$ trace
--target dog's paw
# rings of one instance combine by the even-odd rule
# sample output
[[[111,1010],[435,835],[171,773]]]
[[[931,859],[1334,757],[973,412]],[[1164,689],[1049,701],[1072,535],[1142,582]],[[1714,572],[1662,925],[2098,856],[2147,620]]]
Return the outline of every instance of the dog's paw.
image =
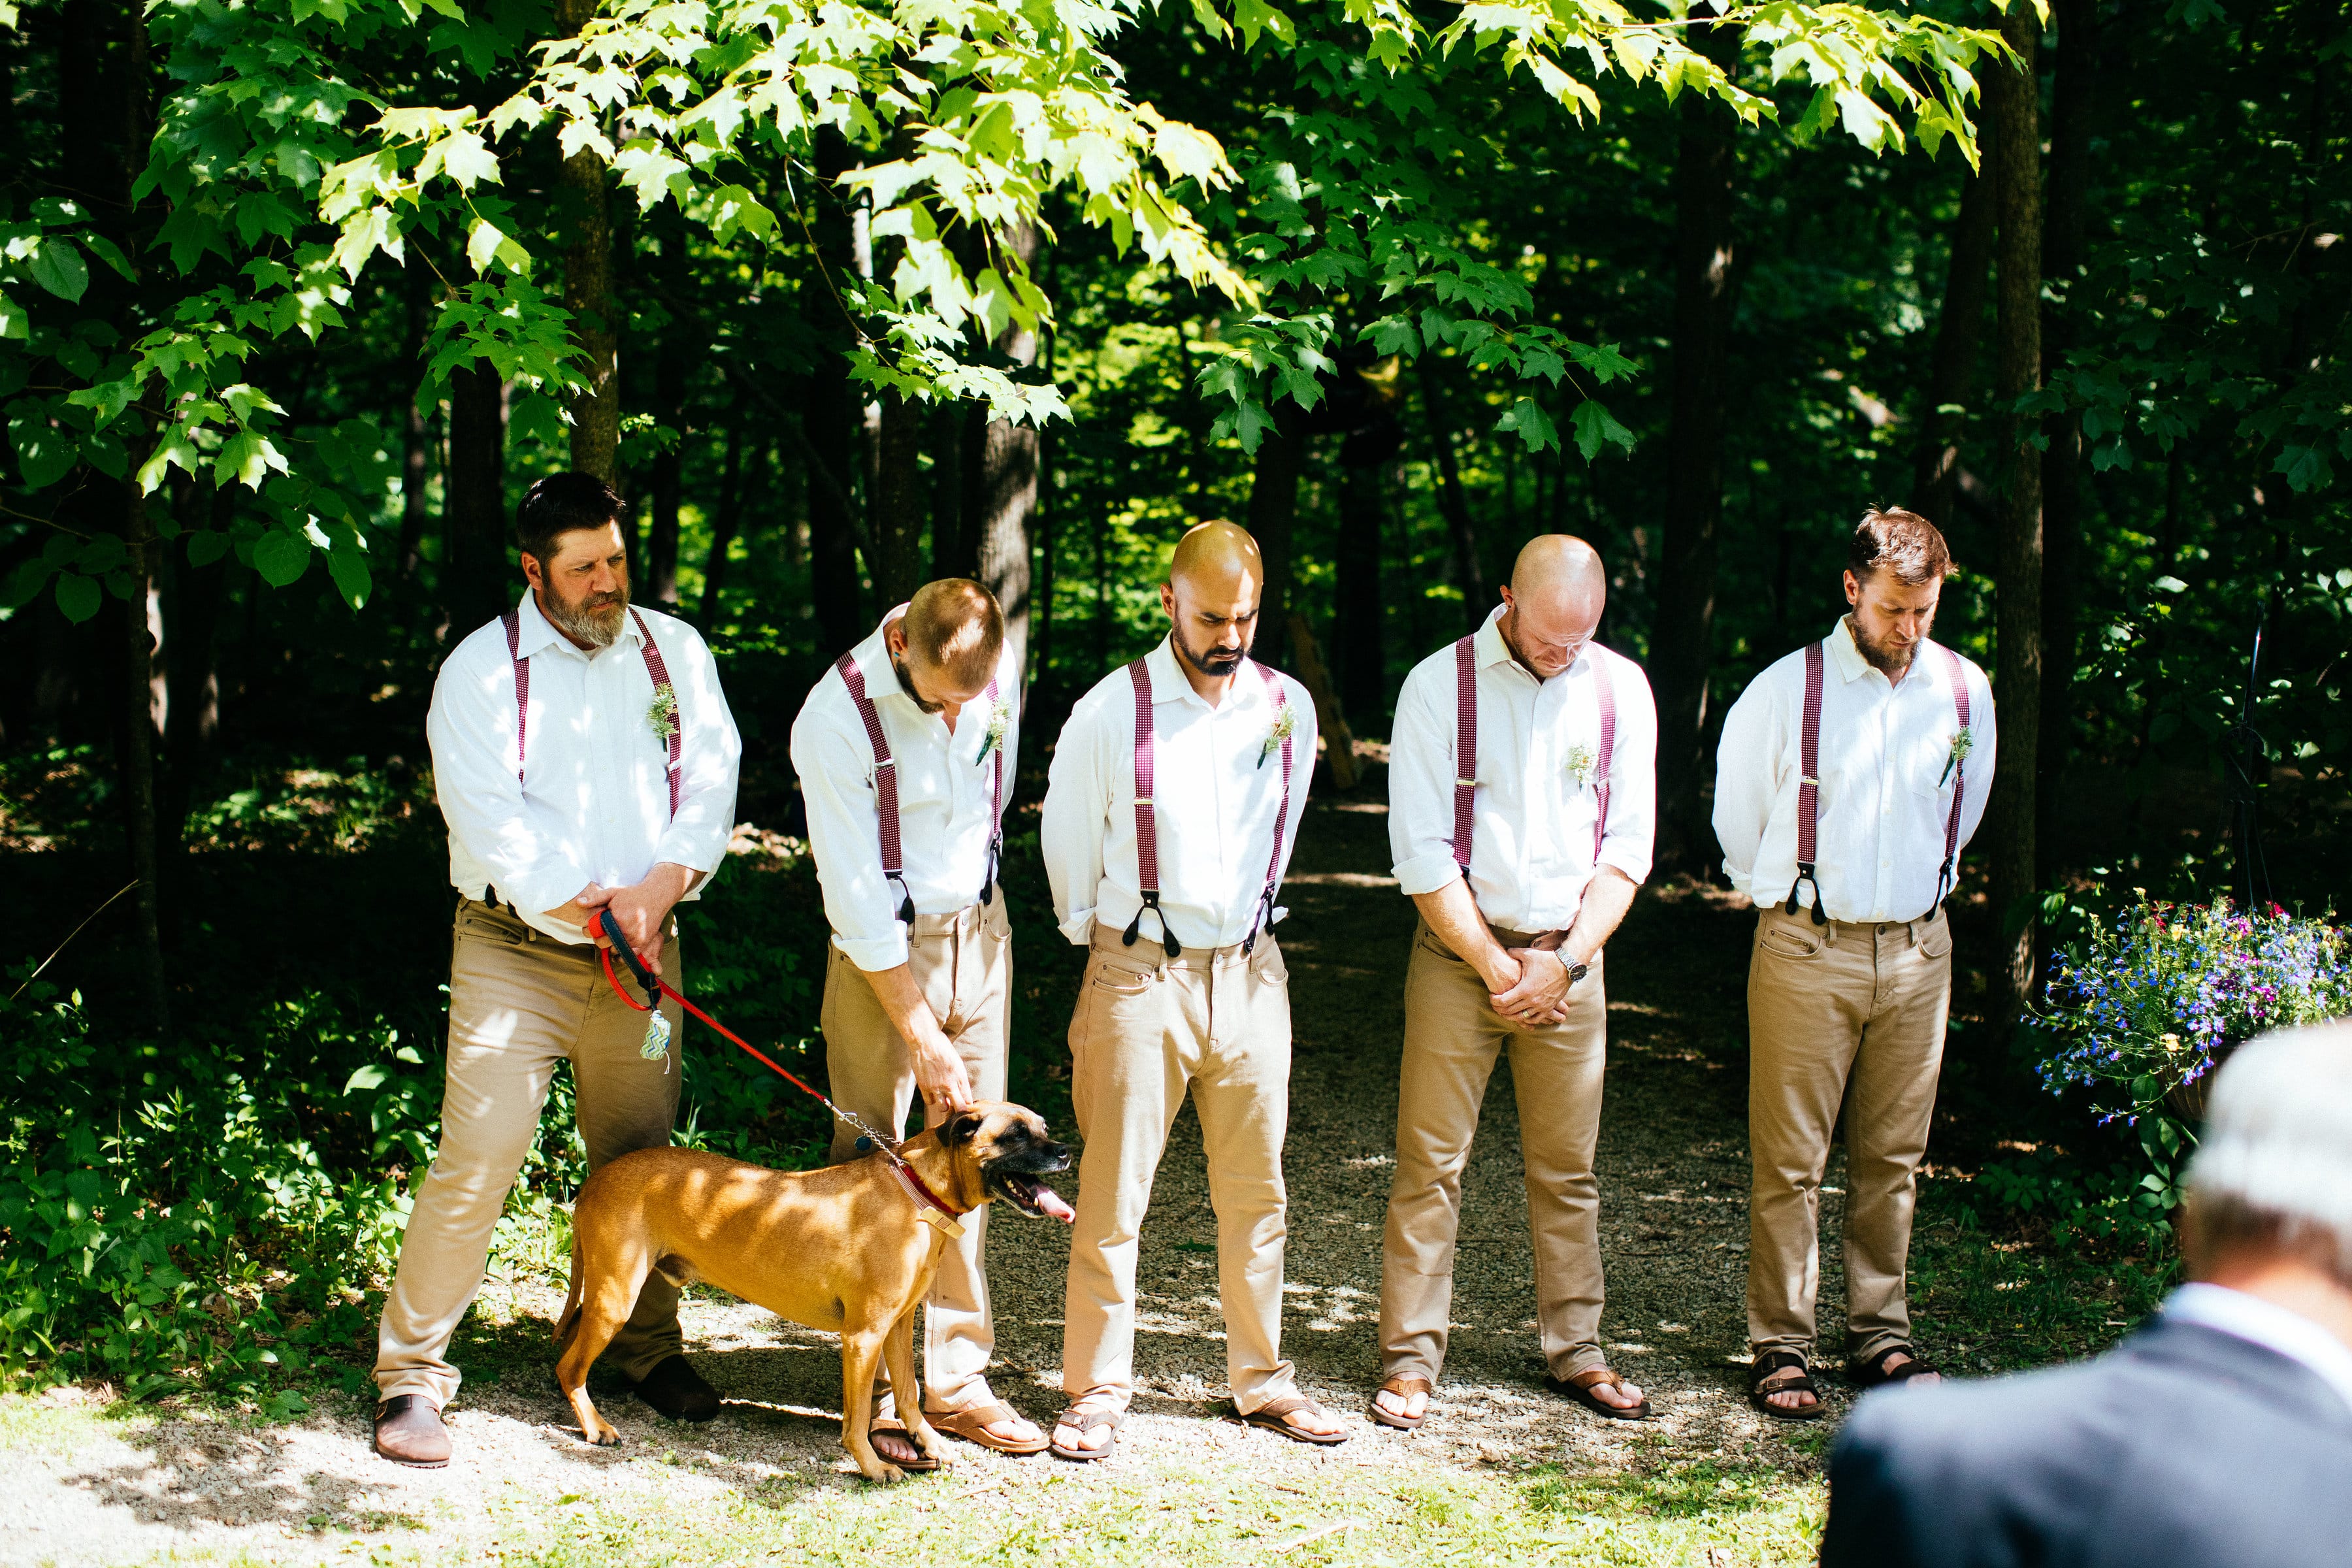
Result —
[[[867,1480],[879,1484],[896,1483],[906,1479],[906,1472],[895,1465],[877,1460],[872,1468],[860,1467],[860,1472]]]
[[[611,1447],[619,1445],[622,1439],[618,1430],[600,1418],[594,1422],[585,1433],[586,1440],[593,1445],[601,1447]]]

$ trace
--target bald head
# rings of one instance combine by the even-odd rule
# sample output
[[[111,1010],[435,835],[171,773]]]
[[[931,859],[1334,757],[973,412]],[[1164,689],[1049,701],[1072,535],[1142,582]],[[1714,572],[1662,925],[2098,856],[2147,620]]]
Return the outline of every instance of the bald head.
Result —
[[[1248,531],[1228,521],[1214,521],[1196,525],[1181,539],[1171,560],[1169,582],[1161,587],[1163,605],[1173,623],[1175,648],[1192,670],[1213,680],[1228,677],[1237,670],[1254,640],[1265,573],[1259,549]]]
[[[1593,635],[1606,605],[1607,577],[1601,559],[1589,543],[1570,534],[1546,534],[1529,541],[1517,558],[1510,584],[1502,592],[1507,609],[1499,626],[1517,660],[1541,679],[1549,679],[1571,666]]]

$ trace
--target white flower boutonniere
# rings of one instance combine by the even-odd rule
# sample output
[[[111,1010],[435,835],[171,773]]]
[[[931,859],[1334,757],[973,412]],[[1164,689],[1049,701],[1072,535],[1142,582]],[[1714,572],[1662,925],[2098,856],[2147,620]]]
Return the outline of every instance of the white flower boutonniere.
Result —
[[[657,738],[666,743],[677,732],[677,703],[674,687],[668,683],[656,685],[654,698],[647,712],[648,723]]]
[[[1282,709],[1273,724],[1262,747],[1258,765],[1262,768],[1266,761],[1281,744],[1294,734],[1297,722],[1297,710],[1286,704]]]
[[[1012,709],[1009,700],[994,704],[986,714],[983,742],[976,759],[976,765],[985,763],[992,751],[1003,743],[1011,721]]]
[[[1567,756],[1566,772],[1580,787],[1591,787],[1594,783],[1598,767],[1598,759],[1595,751],[1590,746],[1580,744],[1570,747]]]
[[[1937,782],[1938,789],[1951,777],[1956,768],[1965,762],[1973,748],[1973,736],[1969,727],[1961,727],[1953,738],[1945,768]]]

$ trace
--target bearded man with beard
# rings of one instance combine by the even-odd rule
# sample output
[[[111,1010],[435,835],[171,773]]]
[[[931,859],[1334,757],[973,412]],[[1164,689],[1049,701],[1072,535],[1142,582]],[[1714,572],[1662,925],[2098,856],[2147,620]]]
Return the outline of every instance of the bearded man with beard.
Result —
[[[1942,905],[1956,879],[1958,854],[1981,820],[1993,777],[1996,723],[1988,679],[1972,661],[1928,637],[1951,559],[1942,534],[1908,510],[1869,510],[1851,534],[1843,586],[1852,610],[1823,640],[1785,657],[1756,678],[1725,718],[1712,818],[1732,881],[1759,910],[1749,973],[1751,1218],[1748,1298],[1751,1402],[1776,1420],[1816,1419],[1824,1410],[1810,1374],[1815,1340],[1819,1189],[1842,1105],[1849,1158],[1843,1232],[1848,1378],[1862,1388],[1937,1379],[1910,1344],[1906,1281],[1916,1173],[1929,1132],[1949,1004],[1952,939]]]
[[[1257,545],[1243,529],[1218,521],[1199,525],[1180,541],[1160,597],[1172,629],[1148,655],[1106,679],[1076,704],[1054,752],[1040,834],[1059,923],[1069,942],[1091,950],[1070,1032],[1073,1109],[1085,1146],[1067,1281],[1063,1387],[1069,1403],[1052,1433],[1055,1456],[1086,1462],[1109,1455],[1132,1395],[1138,1237],[1169,1128],[1189,1092],[1199,1117],[1216,1219],[1219,1284],[1232,1395],[1241,1418],[1300,1442],[1343,1442],[1344,1426],[1297,1388],[1294,1366],[1279,1353],[1287,1202],[1281,1166],[1292,1046],[1287,977],[1274,927],[1276,897],[1302,813],[1317,752],[1312,700],[1300,683],[1250,659],[1265,575]]]
[[[673,907],[695,897],[723,859],[731,834],[740,746],[708,647],[686,622],[630,605],[620,498],[592,475],[562,472],[535,483],[518,511],[517,536],[527,588],[514,609],[465,638],[441,668],[427,720],[438,801],[449,828],[451,879],[457,892],[441,1142],[415,1196],[379,1329],[375,1449],[393,1461],[431,1468],[447,1463],[451,1445],[440,1414],[461,1383],[446,1349],[482,1279],[492,1231],[537,1131],[557,1062],[572,1062],[580,1131],[592,1172],[619,1154],[670,1142],[680,1080],[677,1004],[660,999],[655,1015],[634,1009],[605,980],[593,924],[609,913],[638,954],[683,989]],[[655,1272],[606,1357],[662,1415],[703,1421],[718,1414],[719,1398],[683,1357],[675,1287]]]

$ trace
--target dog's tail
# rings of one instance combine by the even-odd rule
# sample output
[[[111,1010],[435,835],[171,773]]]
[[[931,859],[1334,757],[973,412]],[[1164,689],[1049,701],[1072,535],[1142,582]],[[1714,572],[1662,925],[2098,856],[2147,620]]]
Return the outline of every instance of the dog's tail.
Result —
[[[575,1229],[572,1237],[571,1267],[569,1287],[564,1305],[554,1327],[554,1337],[559,1350],[567,1346],[577,1328],[581,1314],[583,1292],[583,1275],[581,1243]]]

